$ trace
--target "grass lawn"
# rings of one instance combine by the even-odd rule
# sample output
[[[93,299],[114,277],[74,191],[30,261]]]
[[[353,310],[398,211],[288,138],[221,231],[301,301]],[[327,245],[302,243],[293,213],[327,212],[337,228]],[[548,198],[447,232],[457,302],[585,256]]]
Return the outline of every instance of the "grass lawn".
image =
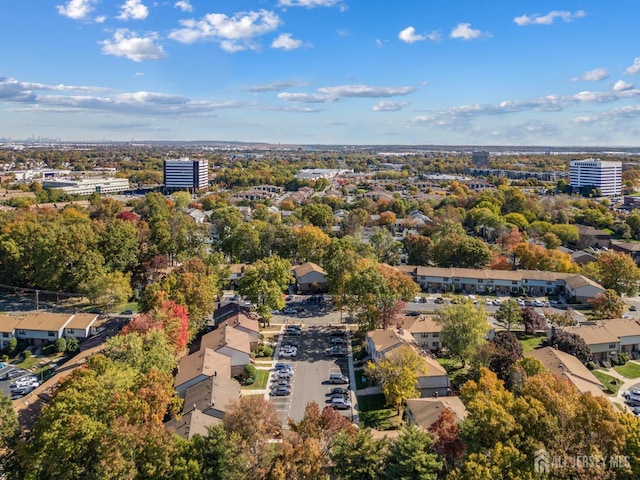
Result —
[[[361,389],[368,388],[372,386],[373,386],[373,382],[365,375],[363,370],[355,370],[354,373],[356,385],[355,386],[356,390]],[[362,380],[363,376],[365,379],[364,383]]]
[[[532,336],[521,334],[523,335],[518,335],[518,341],[522,344],[523,348],[523,353],[529,352],[533,350],[540,345],[540,343],[547,337],[544,335],[536,335]]]
[[[640,364],[633,362],[628,362],[627,364],[619,366],[615,366],[614,369],[620,374],[627,378],[634,379],[640,377]]]
[[[376,395],[372,395],[358,396],[358,407],[360,419],[363,425],[367,427],[375,428],[379,430],[394,430],[399,428],[403,425],[402,414],[398,415],[396,408],[386,408],[385,401],[383,394]]]
[[[258,390],[266,388],[269,376],[269,371],[267,370],[258,369],[256,372],[256,378],[254,383],[250,385],[244,386],[243,385],[242,389],[247,390]]]
[[[27,369],[31,368],[34,365],[40,361],[40,358],[32,356],[31,356],[15,366],[17,367]]]
[[[605,393],[612,394],[616,395],[618,391],[622,382],[619,380],[603,372],[596,370],[595,369],[592,373],[603,383],[604,387]]]

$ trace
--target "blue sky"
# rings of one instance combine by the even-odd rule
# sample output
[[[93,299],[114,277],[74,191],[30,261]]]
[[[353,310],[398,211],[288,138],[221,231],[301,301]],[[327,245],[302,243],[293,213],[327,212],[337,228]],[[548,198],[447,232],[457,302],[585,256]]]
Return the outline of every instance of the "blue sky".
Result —
[[[426,0],[180,0],[5,0],[0,8],[0,138],[46,137],[69,141],[130,140],[199,140],[310,144],[414,144],[578,146],[640,146],[640,15],[639,0],[602,1]]]

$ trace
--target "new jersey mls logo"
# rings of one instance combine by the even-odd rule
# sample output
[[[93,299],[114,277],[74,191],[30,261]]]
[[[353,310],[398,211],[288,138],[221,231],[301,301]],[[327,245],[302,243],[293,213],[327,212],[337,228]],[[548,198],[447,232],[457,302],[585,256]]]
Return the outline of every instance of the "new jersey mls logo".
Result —
[[[534,454],[534,472],[539,473],[548,473],[549,469],[549,452],[544,449],[538,449]]]

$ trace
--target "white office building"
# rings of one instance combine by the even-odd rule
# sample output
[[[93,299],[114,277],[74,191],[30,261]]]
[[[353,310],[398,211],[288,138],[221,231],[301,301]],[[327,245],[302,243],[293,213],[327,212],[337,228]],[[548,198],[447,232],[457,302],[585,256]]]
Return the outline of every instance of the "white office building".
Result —
[[[622,194],[622,163],[617,161],[602,161],[598,159],[588,159],[586,160],[572,160],[570,166],[570,185],[573,191],[579,190],[584,187],[591,187],[596,188],[600,191],[602,196],[613,196]]]
[[[169,191],[183,190],[187,190],[192,192],[208,188],[208,160],[192,160],[188,158],[182,158],[175,160],[165,160],[163,169],[165,189]]]
[[[82,195],[90,195],[94,193],[105,194],[113,194],[128,191],[131,187],[128,179],[124,178],[84,178],[76,180],[52,177],[43,180],[42,184],[44,188],[60,189],[69,194]]]

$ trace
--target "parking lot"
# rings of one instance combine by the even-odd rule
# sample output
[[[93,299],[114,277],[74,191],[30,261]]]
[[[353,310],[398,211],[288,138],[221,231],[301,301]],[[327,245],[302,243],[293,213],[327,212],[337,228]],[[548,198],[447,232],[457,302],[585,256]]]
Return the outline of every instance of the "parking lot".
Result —
[[[348,345],[341,345],[341,351],[334,349],[333,354],[341,356],[331,356],[332,338],[339,337],[330,333],[337,327],[327,324],[300,324],[300,334],[287,334],[287,327],[283,327],[283,332],[280,338],[277,354],[277,363],[290,365],[293,373],[289,382],[282,382],[283,387],[288,384],[290,388],[290,394],[270,395],[270,399],[285,422],[288,417],[297,422],[303,419],[306,406],[309,402],[314,401],[318,403],[321,409],[331,405],[330,390],[338,386],[349,388],[348,384],[333,384],[329,383],[330,374],[341,374],[349,378],[349,352]],[[280,351],[289,342],[295,343],[296,353],[294,357],[280,358]],[[270,374],[269,391],[273,392],[272,387],[276,386],[278,376],[275,370]],[[353,416],[352,407],[339,411],[349,418]]]
[[[31,388],[21,389],[12,389],[11,385],[17,383],[21,379],[31,378],[32,374],[25,370],[9,365],[3,365],[0,369],[0,390],[4,395],[14,399],[22,397],[31,391]]]

